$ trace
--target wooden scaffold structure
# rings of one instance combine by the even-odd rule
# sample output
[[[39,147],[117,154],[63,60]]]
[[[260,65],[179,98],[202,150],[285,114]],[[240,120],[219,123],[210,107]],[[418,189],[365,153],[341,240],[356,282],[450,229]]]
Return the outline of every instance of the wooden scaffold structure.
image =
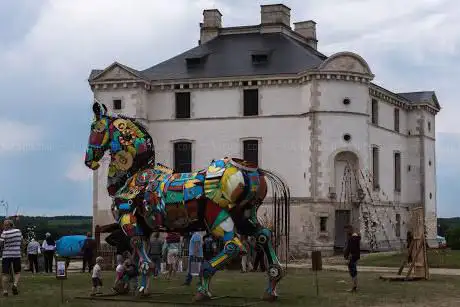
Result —
[[[429,268],[427,260],[427,248],[425,232],[425,221],[424,208],[420,207],[411,210],[411,229],[413,234],[413,238],[408,250],[407,256],[403,261],[397,275],[384,275],[379,278],[384,280],[395,281],[404,281],[425,280],[429,280]],[[403,274],[404,270],[408,266],[407,272]]]

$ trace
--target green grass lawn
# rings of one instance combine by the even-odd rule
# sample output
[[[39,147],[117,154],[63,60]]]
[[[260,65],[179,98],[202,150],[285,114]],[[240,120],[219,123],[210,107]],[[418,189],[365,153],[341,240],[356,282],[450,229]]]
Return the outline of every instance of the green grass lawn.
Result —
[[[360,292],[355,295],[345,292],[349,287],[349,277],[347,273],[324,271],[319,272],[319,296],[316,296],[315,280],[313,272],[305,270],[290,270],[288,275],[282,281],[279,287],[280,301],[273,303],[260,303],[255,306],[313,306],[317,307],[332,306],[350,307],[363,306],[383,306],[387,307],[406,306],[440,306],[439,302],[451,303],[460,301],[460,277],[433,276],[429,281],[398,283],[385,282],[378,279],[379,275],[371,273],[360,273]],[[41,275],[33,276],[27,274],[23,277],[20,287],[20,296],[14,297],[0,298],[0,306],[17,307],[48,307],[61,306],[60,299],[60,283],[52,276]],[[249,301],[258,299],[261,295],[266,284],[265,273],[256,273],[222,272],[214,277],[212,285],[215,296],[228,295],[246,297]],[[70,273],[69,279],[65,281],[65,306],[74,307],[108,307],[137,306],[141,307],[154,306],[175,306],[162,304],[146,303],[137,304],[122,302],[111,302],[80,300],[73,299],[77,296],[83,296],[88,297],[91,287],[89,274]],[[170,282],[163,279],[152,281],[152,292],[169,292],[168,297],[162,297],[162,301],[166,299],[178,302],[191,302],[194,292],[194,287],[181,287],[184,275],[180,275]],[[113,274],[109,272],[104,272],[105,292],[110,292]],[[215,301],[222,306],[228,306],[232,301],[241,303],[241,299],[237,300],[224,299]],[[201,307],[207,304],[196,304]]]
[[[445,268],[460,269],[460,251],[442,250],[428,250],[427,255],[429,266],[432,268]],[[359,265],[366,266],[394,267],[399,267],[402,261],[407,255],[403,254],[381,255],[377,253],[362,258]]]

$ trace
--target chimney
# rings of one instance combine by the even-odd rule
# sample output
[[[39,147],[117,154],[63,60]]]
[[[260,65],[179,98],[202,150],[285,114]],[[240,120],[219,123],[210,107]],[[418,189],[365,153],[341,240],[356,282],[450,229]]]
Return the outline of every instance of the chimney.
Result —
[[[206,42],[215,38],[219,35],[219,29],[222,28],[222,15],[219,10],[215,9],[209,9],[203,11],[203,21],[200,25],[200,38],[199,45],[206,43]]]
[[[291,9],[283,4],[275,4],[271,5],[261,5],[261,25],[268,25],[281,24],[286,26],[290,28],[290,13]]]
[[[312,20],[307,21],[299,22],[294,23],[294,31],[306,39],[308,45],[317,50],[317,43],[318,41],[316,37],[316,22]]]

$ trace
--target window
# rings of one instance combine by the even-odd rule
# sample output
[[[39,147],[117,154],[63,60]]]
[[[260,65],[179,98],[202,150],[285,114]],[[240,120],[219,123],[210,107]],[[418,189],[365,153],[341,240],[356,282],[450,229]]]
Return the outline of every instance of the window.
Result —
[[[244,141],[243,142],[243,159],[246,161],[254,163],[258,166],[258,140],[246,140]]]
[[[396,214],[396,222],[395,233],[396,237],[400,238],[401,228],[401,218],[400,214]]]
[[[177,119],[190,118],[190,92],[176,92],[176,117]]]
[[[327,230],[327,222],[328,218],[326,217],[320,217],[320,231],[322,232],[326,232]]]
[[[268,63],[268,55],[266,54],[253,54],[252,57],[252,61],[253,65],[259,65]]]
[[[344,134],[343,139],[347,142],[349,142],[351,139],[351,135],[347,133],[348,134]]]
[[[431,132],[431,123],[429,120],[427,124],[428,126],[428,131]]]
[[[122,108],[122,101],[120,99],[116,99],[114,100],[113,101],[113,110],[121,110]]]
[[[191,172],[192,168],[192,143],[190,142],[176,142],[178,143],[174,143],[174,168],[175,172],[184,173],[186,173]]]
[[[394,129],[396,132],[400,132],[400,110],[396,108],[394,110]]]
[[[399,153],[394,153],[394,190],[398,192],[402,191],[401,190],[401,154]]]
[[[349,98],[345,98],[344,100],[343,98],[343,104],[345,105],[349,105],[351,101],[350,100]]]
[[[372,170],[373,188],[374,190],[378,190],[379,188],[379,150],[377,147],[373,147],[372,150]]]
[[[244,116],[253,116],[258,115],[259,103],[259,96],[258,89],[247,89],[246,91],[245,89],[243,93],[244,97]]]
[[[376,99],[372,99],[371,114],[371,120],[372,124],[378,125],[378,101]]]

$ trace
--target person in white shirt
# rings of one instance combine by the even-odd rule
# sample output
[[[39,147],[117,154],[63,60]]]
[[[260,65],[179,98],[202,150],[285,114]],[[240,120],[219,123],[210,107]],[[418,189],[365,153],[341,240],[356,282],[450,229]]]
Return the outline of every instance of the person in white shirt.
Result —
[[[102,285],[102,270],[101,266],[103,262],[103,258],[99,256],[99,257],[96,258],[96,265],[93,267],[92,272],[92,291],[91,295],[102,294],[101,289]]]
[[[43,242],[42,247],[44,253],[45,263],[45,272],[48,273],[52,273],[53,271],[53,262],[56,246],[55,240],[52,238],[50,233],[46,233],[46,238]]]
[[[41,252],[40,245],[34,238],[32,238],[27,247],[27,251],[29,264],[29,271],[33,274],[35,269],[35,273],[38,273],[38,256]]]

